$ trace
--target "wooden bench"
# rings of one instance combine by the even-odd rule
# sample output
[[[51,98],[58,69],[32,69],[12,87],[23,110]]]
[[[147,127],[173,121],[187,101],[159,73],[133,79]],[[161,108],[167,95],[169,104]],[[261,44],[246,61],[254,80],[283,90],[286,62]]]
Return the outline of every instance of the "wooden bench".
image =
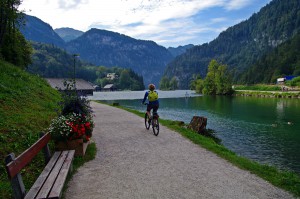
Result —
[[[28,149],[16,158],[13,153],[8,155],[5,160],[7,173],[13,189],[14,198],[21,199],[26,198],[30,199],[37,198],[61,198],[62,190],[66,180],[68,174],[72,169],[72,163],[74,156],[75,150],[65,151],[58,151],[54,153],[52,157],[51,156],[48,144],[52,136],[48,133],[44,135],[35,143]],[[42,149],[44,154],[46,165],[44,169],[35,182],[31,188],[26,194],[26,192],[20,172]]]

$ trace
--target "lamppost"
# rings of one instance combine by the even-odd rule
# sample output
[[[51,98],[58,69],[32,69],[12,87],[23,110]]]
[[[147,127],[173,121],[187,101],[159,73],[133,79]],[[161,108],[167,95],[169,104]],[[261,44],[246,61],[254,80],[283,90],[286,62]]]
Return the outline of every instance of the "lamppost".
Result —
[[[74,78],[74,90],[76,90],[76,74],[75,65],[76,57],[79,57],[79,54],[73,54],[74,66],[74,72],[73,76]]]

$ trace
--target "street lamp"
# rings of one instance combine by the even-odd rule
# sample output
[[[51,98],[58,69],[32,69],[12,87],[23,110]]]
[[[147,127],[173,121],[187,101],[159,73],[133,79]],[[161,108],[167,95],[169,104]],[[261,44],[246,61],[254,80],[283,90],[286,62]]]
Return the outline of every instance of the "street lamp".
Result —
[[[79,54],[73,54],[74,66],[74,75],[73,73],[74,77],[74,88],[76,91],[76,77],[75,64],[76,57],[79,57]]]

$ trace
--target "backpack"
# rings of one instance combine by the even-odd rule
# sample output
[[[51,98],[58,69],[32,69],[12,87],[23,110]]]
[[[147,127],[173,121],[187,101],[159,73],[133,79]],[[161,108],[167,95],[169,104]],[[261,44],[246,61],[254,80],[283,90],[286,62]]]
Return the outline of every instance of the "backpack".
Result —
[[[148,98],[149,102],[156,101],[158,98],[158,93],[155,91],[149,91],[148,94]]]

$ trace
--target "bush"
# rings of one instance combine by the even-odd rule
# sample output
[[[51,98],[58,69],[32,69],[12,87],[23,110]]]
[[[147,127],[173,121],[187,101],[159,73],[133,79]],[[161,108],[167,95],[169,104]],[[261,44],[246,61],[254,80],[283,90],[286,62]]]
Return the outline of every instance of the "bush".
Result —
[[[286,82],[286,85],[293,86],[299,86],[300,88],[300,77],[296,77],[291,80]]]
[[[64,87],[65,85],[66,89],[63,93],[62,100],[60,103],[60,104],[62,108],[61,115],[66,115],[74,113],[79,114],[90,115],[92,114],[92,110],[90,106],[90,102],[87,98],[79,96],[76,89],[74,80],[70,80],[70,81],[65,80],[64,83]]]

